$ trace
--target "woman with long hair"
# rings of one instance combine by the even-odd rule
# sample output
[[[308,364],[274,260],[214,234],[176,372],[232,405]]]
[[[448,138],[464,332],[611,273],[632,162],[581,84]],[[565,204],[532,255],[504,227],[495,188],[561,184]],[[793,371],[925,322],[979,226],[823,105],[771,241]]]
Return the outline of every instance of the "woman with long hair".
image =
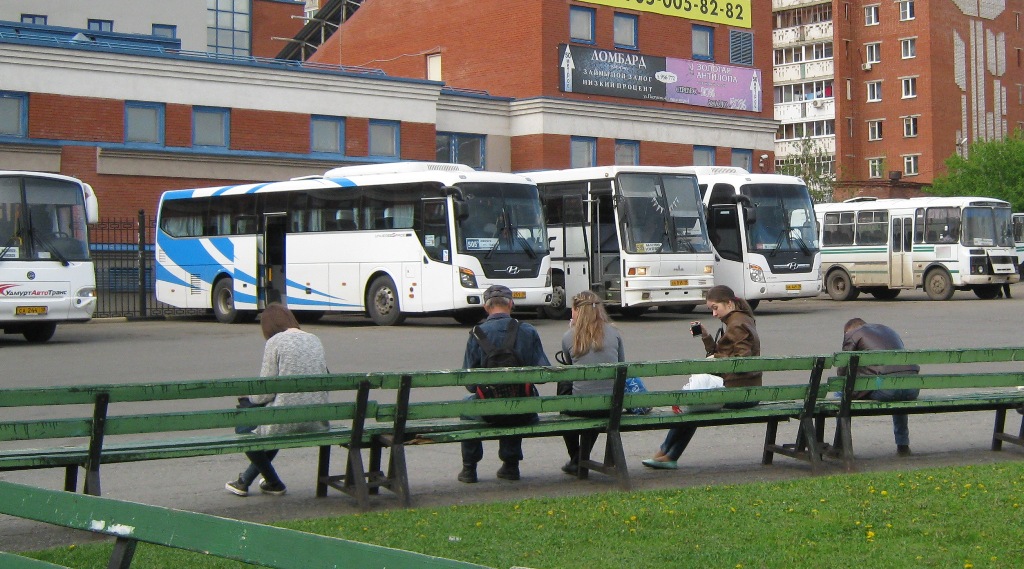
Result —
[[[611,323],[600,296],[588,290],[574,296],[571,303],[572,317],[569,329],[562,338],[562,362],[566,364],[591,364],[625,362],[623,339],[618,331]],[[568,474],[576,475],[578,471],[578,462],[582,447],[584,456],[588,456],[596,441],[597,431],[584,431],[577,435],[567,435],[563,437],[570,460],[561,469]],[[611,394],[614,387],[615,380],[596,380],[581,382],[564,382],[559,384],[559,394]],[[582,416],[607,416],[607,411],[579,411],[571,414]]]
[[[704,344],[707,356],[715,358],[760,356],[760,342],[752,309],[745,300],[737,297],[731,288],[718,284],[709,290],[706,297],[706,304],[714,316],[722,321],[724,328],[713,338],[699,320],[691,323],[695,330],[699,327],[700,337]],[[669,430],[664,442],[652,458],[642,461],[645,466],[660,469],[676,469],[678,459],[686,448],[696,431],[696,426],[684,425]],[[762,372],[723,373],[724,387],[737,387],[758,386],[762,385]],[[725,403],[727,409],[740,409],[754,406],[758,402]]]

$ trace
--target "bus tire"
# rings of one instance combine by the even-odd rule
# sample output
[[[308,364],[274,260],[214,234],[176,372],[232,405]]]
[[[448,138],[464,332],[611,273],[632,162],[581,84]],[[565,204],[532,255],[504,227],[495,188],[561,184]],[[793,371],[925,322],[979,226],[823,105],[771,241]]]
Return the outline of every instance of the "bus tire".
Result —
[[[323,317],[325,313],[324,311],[298,310],[293,311],[293,312],[298,322],[306,324],[310,324],[318,322]]]
[[[747,302],[750,307],[752,311],[756,311],[756,310],[760,303],[760,299],[754,299],[752,300],[747,300]]]
[[[679,305],[671,305],[659,306],[658,311],[663,312],[677,314],[688,314],[693,312],[696,306],[695,304],[683,304]]]
[[[929,271],[924,278],[924,289],[930,299],[943,301],[948,300],[952,297],[955,290],[950,276],[943,268],[936,268]]]
[[[619,309],[620,314],[623,318],[632,319],[636,319],[641,317],[649,310],[649,306],[632,306],[628,307],[623,307]]]
[[[453,318],[459,323],[465,325],[475,325],[485,318],[487,315],[483,309],[477,308],[465,309],[457,310],[452,313]]]
[[[240,312],[234,307],[233,279],[229,277],[217,281],[213,289],[211,297],[214,316],[219,322],[229,324],[239,323],[243,320]]]
[[[543,315],[550,319],[557,320],[561,320],[565,319],[569,316],[570,312],[564,281],[564,277],[561,273],[557,273],[553,277],[552,298],[550,304],[541,308]]]
[[[26,327],[22,332],[25,339],[30,343],[44,343],[51,339],[55,332],[56,328],[56,323],[48,322],[49,323],[34,324]]]
[[[859,290],[852,285],[852,280],[846,270],[838,269],[831,272],[826,276],[825,283],[826,291],[833,300],[840,301],[848,301],[856,299],[859,294]]]
[[[875,299],[882,300],[892,300],[899,296],[901,289],[892,289],[880,287],[869,291],[869,292]]]
[[[401,313],[399,298],[396,287],[391,278],[385,275],[378,277],[372,281],[367,294],[366,303],[368,316],[379,326],[390,326],[400,324],[404,319],[405,315]]]
[[[979,299],[990,300],[995,298],[1000,295],[1002,285],[996,284],[991,285],[979,285],[972,288],[973,292]]]

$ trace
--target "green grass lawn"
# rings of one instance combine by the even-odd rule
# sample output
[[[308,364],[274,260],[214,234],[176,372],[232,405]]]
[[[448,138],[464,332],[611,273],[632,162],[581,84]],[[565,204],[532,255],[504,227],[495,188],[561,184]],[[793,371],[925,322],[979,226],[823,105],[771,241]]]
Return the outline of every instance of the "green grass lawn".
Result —
[[[1007,462],[991,465],[804,478],[792,481],[626,493],[616,492],[569,498],[524,500],[513,502],[393,511],[290,522],[280,526],[503,568],[518,566],[548,569],[655,568],[661,567],[760,568],[1018,568],[1024,566],[1024,462]],[[250,567],[246,565],[140,544],[133,568],[195,568]],[[32,556],[77,568],[104,568],[112,546],[108,544],[56,548]]]

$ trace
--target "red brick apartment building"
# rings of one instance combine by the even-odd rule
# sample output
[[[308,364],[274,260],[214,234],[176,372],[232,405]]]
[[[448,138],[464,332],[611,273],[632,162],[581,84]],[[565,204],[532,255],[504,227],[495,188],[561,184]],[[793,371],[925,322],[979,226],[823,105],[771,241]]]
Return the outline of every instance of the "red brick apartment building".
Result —
[[[1001,139],[1024,127],[1024,33],[1021,29],[1024,0],[863,0],[855,2],[833,0],[836,111],[835,148],[840,182],[896,180],[928,185],[935,177],[945,174],[944,160],[957,152],[966,155],[972,142]],[[837,193],[837,198],[864,192]]]
[[[680,9],[662,11],[628,0],[367,0],[307,63],[178,52],[175,41],[131,34],[98,33],[83,41],[74,37],[78,30],[0,21],[0,168],[49,171],[80,177],[96,187],[103,216],[133,216],[140,208],[152,214],[163,190],[280,179],[318,173],[339,165],[408,160],[453,161],[489,170],[514,171],[614,163],[770,165],[775,128],[770,102],[771,36],[768,2],[733,0],[717,17]],[[251,53],[266,53],[269,30],[295,28],[288,12],[293,2],[253,11]],[[277,26],[255,21],[262,17],[290,20]]]

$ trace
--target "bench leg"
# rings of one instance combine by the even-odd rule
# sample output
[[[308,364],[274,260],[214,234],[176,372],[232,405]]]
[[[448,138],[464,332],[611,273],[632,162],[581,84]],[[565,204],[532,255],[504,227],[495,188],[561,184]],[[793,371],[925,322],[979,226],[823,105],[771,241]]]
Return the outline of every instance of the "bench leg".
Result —
[[[368,477],[376,482],[370,485],[369,489],[369,493],[375,495],[379,494],[379,489],[381,480],[387,480],[381,468],[382,461],[383,443],[377,440],[372,440],[370,446],[368,469]]]
[[[347,455],[347,460],[345,482],[345,487],[349,489],[351,494],[355,496],[359,505],[360,509],[365,511],[369,509],[369,495],[367,482],[362,460],[361,448],[357,447],[349,447]]]
[[[316,489],[316,497],[326,497],[328,487],[331,447],[328,445],[319,447]]]
[[[65,466],[65,481],[64,490],[73,493],[77,491],[78,469],[80,466],[76,465]]]
[[[1000,408],[996,410],[995,421],[991,446],[991,451],[1002,451],[1002,441],[999,435],[1003,434],[1005,428],[1006,408]]]
[[[108,569],[129,569],[133,559],[137,544],[137,541],[119,537],[116,541],[108,565]]]
[[[409,507],[411,504],[411,499],[406,460],[404,449],[404,443],[396,441],[391,448],[388,472],[389,487],[398,496],[403,507]]]
[[[101,496],[99,463],[97,462],[89,465],[86,472],[84,487],[84,493],[95,496]]]
[[[776,443],[778,427],[778,420],[772,420],[767,423],[764,448],[762,459],[762,465],[771,465],[773,462],[774,453],[773,449]]]
[[[854,471],[854,461],[851,426],[851,419],[848,417],[838,417],[836,428],[836,446],[840,447],[842,455],[842,460],[847,471]]]

